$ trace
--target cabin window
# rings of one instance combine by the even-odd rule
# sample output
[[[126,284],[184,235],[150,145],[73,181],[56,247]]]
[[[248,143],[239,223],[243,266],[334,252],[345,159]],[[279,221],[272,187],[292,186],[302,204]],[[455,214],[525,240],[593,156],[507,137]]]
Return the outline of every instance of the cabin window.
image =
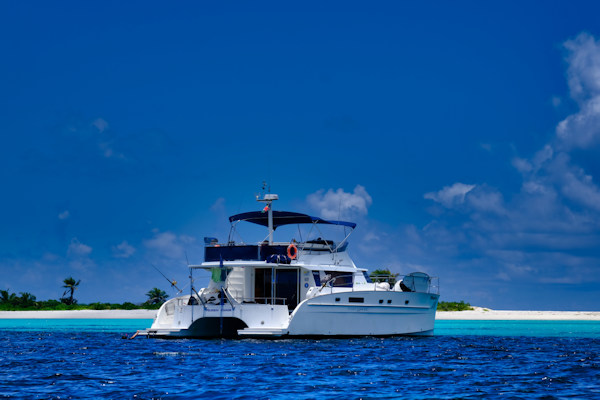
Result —
[[[383,299],[380,299],[379,302],[379,304],[382,304],[383,303]]]
[[[364,298],[360,297],[349,297],[349,302],[352,303],[364,303]]]
[[[312,271],[313,276],[315,284],[315,286],[319,286],[321,285],[320,274],[319,276],[319,271]]]
[[[367,271],[363,271],[363,275],[367,283],[372,283],[372,281]]]
[[[352,272],[330,271],[325,271],[326,275],[325,282],[328,282],[328,286],[339,287],[353,287],[353,276]]]

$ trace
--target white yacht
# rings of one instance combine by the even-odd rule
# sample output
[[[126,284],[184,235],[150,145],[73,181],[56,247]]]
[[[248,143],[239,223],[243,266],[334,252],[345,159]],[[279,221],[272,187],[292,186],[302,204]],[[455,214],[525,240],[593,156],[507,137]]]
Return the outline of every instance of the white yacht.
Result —
[[[231,228],[228,243],[220,243],[214,238],[205,238],[205,261],[199,265],[190,265],[191,290],[189,294],[171,299],[163,304],[150,328],[136,333],[140,336],[163,338],[351,336],[432,335],[439,292],[433,278],[422,272],[414,272],[385,282],[381,275],[373,282],[366,269],[357,268],[347,252],[348,238],[357,224],[350,222],[328,220],[295,212],[273,211],[271,203],[279,197],[274,194],[267,194],[257,200],[264,203],[264,209],[230,216]],[[311,231],[320,232],[325,225],[335,226],[344,232],[343,239],[338,242],[320,237],[310,240],[276,242],[273,237],[277,227],[309,223]],[[264,241],[256,244],[246,244],[233,241],[237,226],[241,221],[267,227],[268,233]],[[195,290],[192,275],[199,270],[209,271],[210,280],[206,288]]]

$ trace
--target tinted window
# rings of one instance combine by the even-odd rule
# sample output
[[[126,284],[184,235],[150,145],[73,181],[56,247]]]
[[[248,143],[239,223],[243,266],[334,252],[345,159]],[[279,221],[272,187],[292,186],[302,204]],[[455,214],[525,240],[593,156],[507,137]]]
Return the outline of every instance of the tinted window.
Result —
[[[324,271],[330,277],[326,280],[330,283],[327,284],[334,287],[353,287],[353,277],[352,272]]]
[[[319,286],[321,285],[320,274],[319,276],[319,271],[312,271],[313,277],[315,282],[315,286]]]

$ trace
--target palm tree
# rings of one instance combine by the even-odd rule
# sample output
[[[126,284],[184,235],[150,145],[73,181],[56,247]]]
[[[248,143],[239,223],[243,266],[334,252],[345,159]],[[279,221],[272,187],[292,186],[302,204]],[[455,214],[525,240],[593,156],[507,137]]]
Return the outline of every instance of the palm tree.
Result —
[[[7,290],[0,290],[0,303],[9,304],[10,304],[14,303],[17,297],[15,293],[11,293]]]
[[[66,289],[63,294],[63,298],[60,298],[62,302],[68,305],[75,304],[77,303],[77,301],[74,297],[74,292],[77,288],[81,281],[81,280],[76,281],[71,277],[70,277],[63,280],[64,285],[62,287]],[[69,297],[65,299],[65,295],[69,292]]]
[[[162,290],[155,287],[155,288],[152,289],[145,295],[149,297],[147,302],[150,304],[160,304],[165,302],[168,297],[167,293]]]
[[[19,302],[21,307],[30,307],[35,305],[36,300],[36,296],[28,292],[20,292],[20,297],[17,298],[18,302]]]

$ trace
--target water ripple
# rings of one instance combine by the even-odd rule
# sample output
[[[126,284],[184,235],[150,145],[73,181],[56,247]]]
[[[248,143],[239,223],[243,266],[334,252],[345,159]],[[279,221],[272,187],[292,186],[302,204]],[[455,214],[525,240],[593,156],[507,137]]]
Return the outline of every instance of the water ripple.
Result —
[[[380,338],[301,340],[122,340],[119,334],[100,332],[24,332],[0,331],[0,397],[29,399],[56,398],[214,399],[282,399],[295,398],[316,399],[343,398],[383,399],[400,398],[419,399],[540,398],[600,398],[600,340],[587,338],[474,336],[417,338]]]

